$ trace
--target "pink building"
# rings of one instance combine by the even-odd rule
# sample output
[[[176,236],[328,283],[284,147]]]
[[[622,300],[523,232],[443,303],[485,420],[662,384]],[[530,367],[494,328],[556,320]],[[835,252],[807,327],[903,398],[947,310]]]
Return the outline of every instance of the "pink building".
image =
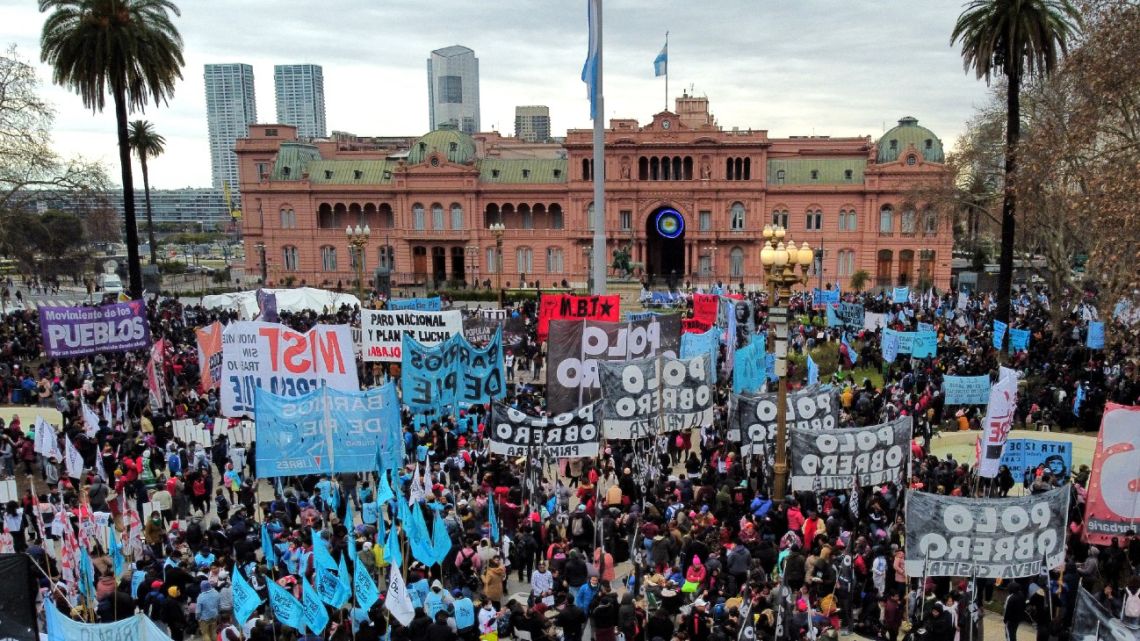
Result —
[[[372,232],[362,260],[368,278],[378,267],[390,270],[394,284],[430,284],[446,281],[558,284],[583,285],[587,279],[593,193],[592,131],[571,129],[561,144],[526,143],[494,133],[468,134],[442,129],[418,138],[367,139],[341,134],[329,141],[298,143],[293,126],[251,125],[249,137],[238,141],[248,274],[262,273],[274,284],[347,285],[355,278],[356,256],[346,241],[345,226],[368,225]],[[909,196],[945,176],[943,143],[913,118],[904,118],[877,142],[868,137],[768,137],[766,130],[722,130],[709,112],[707,99],[683,96],[676,100],[676,112],[660,112],[644,125],[632,119],[612,119],[606,134],[606,223],[611,251],[629,245],[633,260],[657,280],[762,284],[760,231],[767,222],[784,224],[791,239],[824,249],[822,280],[848,287],[852,274],[862,269],[870,275],[869,286],[907,285],[949,287],[952,243],[951,221]],[[489,225],[503,223],[501,262]]]

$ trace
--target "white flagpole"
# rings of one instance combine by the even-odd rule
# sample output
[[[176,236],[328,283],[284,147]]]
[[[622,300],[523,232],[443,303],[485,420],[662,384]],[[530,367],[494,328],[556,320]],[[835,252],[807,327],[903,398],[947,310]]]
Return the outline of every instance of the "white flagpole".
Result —
[[[594,231],[593,240],[593,281],[592,294],[605,295],[607,290],[606,275],[605,188],[604,184],[605,174],[604,155],[605,129],[603,79],[603,19],[602,0],[589,0],[594,3],[597,31],[597,69],[595,83],[596,101],[593,124]]]
[[[668,49],[668,40],[669,32],[666,30],[665,39],[665,49],[666,53],[665,66],[665,103],[664,110],[668,112],[669,106],[668,98],[669,98],[668,82],[669,72],[669,63],[668,58],[669,54]]]

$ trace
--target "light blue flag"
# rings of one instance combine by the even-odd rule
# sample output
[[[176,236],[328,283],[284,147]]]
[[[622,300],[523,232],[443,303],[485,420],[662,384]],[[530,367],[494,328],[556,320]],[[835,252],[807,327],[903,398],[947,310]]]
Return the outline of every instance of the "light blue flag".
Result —
[[[380,505],[386,503],[395,499],[395,496],[388,482],[387,475],[383,470],[378,475],[377,501]]]
[[[398,529],[394,523],[388,533],[384,546],[384,558],[390,565],[397,566],[403,566],[403,560],[399,540]]]
[[[85,547],[81,549],[79,568],[79,591],[87,598],[92,599],[96,599],[95,588],[95,578],[93,565],[87,549]]]
[[[1072,409],[1074,416],[1079,416],[1081,406],[1085,397],[1084,387],[1079,381],[1078,383],[1074,397],[1074,401]]]
[[[239,568],[235,565],[232,572],[233,613],[235,617],[235,622],[240,626],[250,619],[262,601],[257,592],[244,577]]]
[[[352,596],[352,592],[353,576],[350,574],[346,564],[345,555],[341,555],[338,567],[338,588],[335,595],[333,607],[338,609],[344,606]],[[362,565],[362,564],[355,560],[356,565]]]
[[[315,634],[320,635],[328,624],[329,617],[324,604],[317,592],[308,581],[302,578],[303,587],[302,606],[302,616],[305,628]]]
[[[1010,338],[1009,343],[1009,349],[1010,353],[1014,353],[1022,351],[1028,351],[1031,335],[1030,330],[1025,329],[1009,328],[1009,334]]]
[[[403,522],[406,529],[405,534],[413,557],[426,566],[432,566],[435,561],[435,554],[432,541],[428,532],[422,509],[419,504],[409,509],[410,518]]]
[[[1098,321],[1089,321],[1086,342],[1086,347],[1090,349],[1104,349],[1105,343],[1105,327],[1104,322]]]
[[[853,367],[857,363],[858,359],[858,353],[848,341],[847,335],[844,331],[841,338],[841,342],[847,349],[848,355],[850,359]]]
[[[828,327],[838,327],[843,325],[842,321],[837,317],[835,306],[828,304],[830,305],[826,305],[826,319]]]
[[[809,353],[806,358],[807,370],[807,385],[813,385],[818,383],[819,373],[819,369]]]
[[[600,0],[587,0],[588,8],[588,19],[589,39],[588,52],[581,74],[581,78],[587,85],[587,93],[590,104],[590,116],[591,120],[602,116],[596,113],[597,101],[600,90],[599,84],[601,48]]]
[[[109,526],[109,551],[113,564],[114,577],[117,579],[122,575],[123,568],[125,564],[125,558],[122,551],[114,525]]]
[[[130,591],[132,598],[137,598],[139,588],[146,579],[146,573],[141,571],[136,570],[132,575]],[[166,567],[164,566],[164,572]]]
[[[489,497],[488,504],[488,520],[490,523],[490,532],[493,543],[498,543],[500,534],[498,521],[495,509],[495,498],[493,494]]]
[[[377,530],[376,537],[376,542],[382,545],[387,536],[386,531],[385,515],[387,512],[386,506],[378,505],[376,517],[376,526]]]
[[[452,546],[452,542],[440,513],[436,510],[434,517],[432,528],[432,546],[435,558],[435,563],[442,565],[444,561],[450,552]]]
[[[778,375],[776,371],[775,360],[775,355],[772,353],[767,353],[765,358],[767,377],[770,382],[778,382]]]
[[[883,359],[888,363],[893,363],[896,359],[899,352],[899,338],[898,333],[889,330],[885,330],[882,335],[881,340],[881,350]]]
[[[994,348],[999,351],[1001,351],[1004,344],[1004,340],[1008,327],[1008,325],[1000,320],[994,319],[993,324],[993,339],[992,343]]]
[[[654,65],[655,77],[667,75],[668,71],[668,44],[666,42],[654,61]]]
[[[269,602],[276,619],[284,625],[295,629],[300,630],[302,625],[302,604],[293,594],[273,581],[267,581]]]
[[[277,562],[277,557],[276,552],[273,546],[272,538],[268,530],[267,525],[263,523],[261,527],[261,535],[260,542],[266,566],[271,568],[275,566]]]
[[[329,551],[325,542],[321,540],[318,534],[314,531],[312,535],[313,539],[314,578],[316,591],[324,602],[339,608],[338,596],[341,582],[336,562]]]
[[[353,584],[355,596],[355,600],[360,609],[367,611],[379,599],[379,589],[363,563],[357,562],[354,567]]]

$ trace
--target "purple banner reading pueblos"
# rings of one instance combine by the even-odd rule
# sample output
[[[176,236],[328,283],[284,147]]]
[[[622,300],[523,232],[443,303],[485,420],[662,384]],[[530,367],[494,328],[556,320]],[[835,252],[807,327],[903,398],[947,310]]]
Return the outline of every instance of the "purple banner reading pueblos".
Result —
[[[104,352],[125,351],[148,348],[151,343],[145,305],[142,301],[130,301],[94,307],[39,307],[39,314],[44,348],[48,357],[55,358],[81,356]]]

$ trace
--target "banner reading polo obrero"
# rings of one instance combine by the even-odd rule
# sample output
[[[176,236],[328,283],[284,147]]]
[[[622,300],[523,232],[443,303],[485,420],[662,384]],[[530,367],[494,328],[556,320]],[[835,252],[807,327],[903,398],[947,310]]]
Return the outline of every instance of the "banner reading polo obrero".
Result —
[[[568,412],[601,397],[598,363],[604,361],[622,361],[660,356],[677,357],[680,346],[680,323],[678,315],[671,314],[637,321],[618,323],[595,321],[552,321],[547,362],[547,397],[548,411],[555,413]]]
[[[1040,494],[990,499],[950,496],[914,491],[907,495],[905,568],[907,576],[971,576],[1009,579],[1039,575],[1043,562],[1049,570],[1063,565],[1065,560],[1065,530],[1071,489],[1068,485]]]
[[[592,320],[614,322],[620,321],[620,299],[619,295],[585,296],[566,294],[542,294],[540,301],[537,334],[539,342],[545,341],[549,334],[549,323],[553,320]]]
[[[257,471],[262,478],[375,470],[378,453],[380,460],[391,463],[393,468],[401,466],[404,453],[398,402],[393,383],[365,391],[343,391],[327,388],[319,389],[300,396],[286,397],[273,394],[262,388],[256,390]]]
[[[403,310],[398,311],[362,309],[361,323],[364,353],[363,360],[367,362],[400,362],[402,358],[402,337],[406,334],[421,344],[427,346],[435,346],[456,335],[462,333],[463,327],[461,312],[457,310],[438,312]]]
[[[127,351],[147,348],[151,344],[145,304],[141,301],[129,301],[95,307],[42,307],[38,309],[44,350],[49,358],[60,358],[82,356],[103,352]]]
[[[221,381],[223,356],[222,351],[222,338],[224,327],[220,322],[215,321],[209,325],[195,330],[198,348],[200,378],[202,390],[209,390],[218,387]]]
[[[1000,462],[1009,433],[1012,427],[1016,404],[1017,378],[1016,371],[1001,366],[998,381],[991,389],[989,403],[983,425],[983,432],[977,469],[978,475],[985,478],[994,478],[1000,469]]]
[[[1126,406],[1113,403],[1106,403],[1092,465],[1086,511],[1085,536],[1089,543],[1108,545],[1113,537],[1123,540],[1128,532],[1140,530],[1140,444],[1140,406]]]
[[[732,395],[734,409],[728,432],[728,441],[741,443],[741,454],[746,455],[758,454],[765,450],[765,444],[776,442],[778,398],[776,393],[753,395]],[[838,391],[830,386],[813,385],[787,394],[786,426],[810,431],[833,430],[838,427],[839,410]],[[768,448],[769,459],[774,459],[774,448]]]
[[[908,460],[910,438],[912,433],[912,417],[904,416],[887,423],[867,427],[848,429],[810,430],[794,428],[789,429],[790,442],[791,488],[795,491],[850,489],[854,484],[863,487],[893,482],[905,477]]]
[[[713,408],[715,397],[711,382],[712,356],[707,353],[690,359],[661,357],[620,362],[600,362],[599,369],[603,393],[604,434],[607,439],[636,439],[711,425],[713,421]]]
[[[600,431],[598,423],[598,401],[572,411],[550,416],[537,416],[528,414],[498,402],[494,402],[489,433],[490,453],[514,458],[527,455],[533,447],[552,458],[593,457],[597,455]]]
[[[350,328],[346,325],[318,325],[306,333],[300,333],[280,324],[255,321],[241,321],[228,324],[223,333],[223,359],[221,389],[222,414],[229,417],[253,415],[256,389],[261,388],[280,396],[294,397],[303,395],[325,386],[338,390],[354,391],[359,388],[357,370],[352,347]]]

